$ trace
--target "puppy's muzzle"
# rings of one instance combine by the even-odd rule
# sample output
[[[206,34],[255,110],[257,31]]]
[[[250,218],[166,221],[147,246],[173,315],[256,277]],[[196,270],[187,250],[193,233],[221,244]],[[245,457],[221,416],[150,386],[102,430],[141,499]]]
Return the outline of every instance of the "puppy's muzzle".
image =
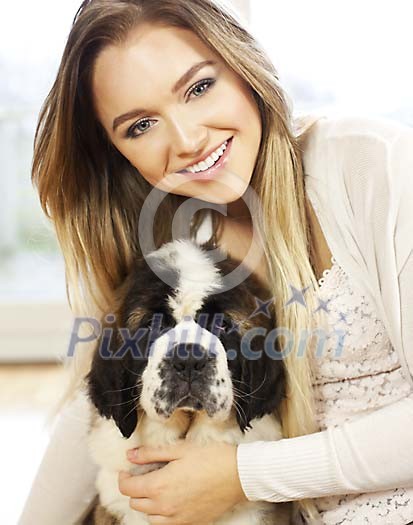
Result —
[[[204,408],[205,382],[211,370],[211,363],[216,360],[211,351],[196,343],[179,343],[172,348],[171,354],[169,362],[176,380],[177,389],[176,394],[178,400],[177,407],[185,407],[200,410]]]

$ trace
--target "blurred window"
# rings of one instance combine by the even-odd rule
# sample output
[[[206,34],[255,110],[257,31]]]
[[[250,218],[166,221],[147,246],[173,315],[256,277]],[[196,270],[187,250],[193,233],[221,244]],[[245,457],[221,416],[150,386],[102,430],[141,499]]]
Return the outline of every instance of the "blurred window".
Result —
[[[413,3],[402,0],[348,0],[344,1],[310,0],[251,0],[250,10],[251,28],[269,54],[279,73],[281,83],[292,100],[295,112],[320,111],[332,116],[345,114],[388,117],[413,126],[413,69],[410,65],[413,46],[413,33],[411,29],[411,21],[413,17]]]
[[[80,4],[80,0],[66,0],[59,2],[48,0],[23,0],[17,3],[8,2],[0,19],[0,173],[1,200],[0,207],[0,319],[8,319],[6,340],[4,325],[0,330],[0,360],[16,348],[23,348],[24,344],[15,338],[15,333],[32,318],[33,306],[44,305],[32,327],[33,332],[40,333],[39,324],[43,318],[49,323],[47,304],[55,311],[56,304],[66,304],[64,267],[51,224],[45,218],[30,180],[30,173],[34,132],[41,105],[53,83],[72,20]],[[321,0],[232,0],[273,61],[296,113],[316,111],[327,115],[348,114],[385,116],[413,126],[413,70],[410,66],[413,35],[410,27],[413,13],[413,4],[404,0],[363,1],[351,0],[344,2]],[[17,319],[2,315],[2,311],[20,313]],[[43,348],[40,336],[33,348]]]

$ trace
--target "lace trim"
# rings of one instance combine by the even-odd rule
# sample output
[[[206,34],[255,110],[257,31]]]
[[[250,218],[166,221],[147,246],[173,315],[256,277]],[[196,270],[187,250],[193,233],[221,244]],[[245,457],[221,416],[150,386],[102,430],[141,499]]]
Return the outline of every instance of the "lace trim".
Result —
[[[410,524],[413,518],[413,489],[396,488],[391,490],[359,495],[348,495],[327,497],[322,500],[314,500],[322,517],[322,521],[323,525],[353,525],[361,523],[367,525],[403,525]]]
[[[333,256],[331,256],[330,261],[332,264],[331,268],[325,269],[322,274],[322,278],[318,279],[319,290],[320,289],[323,287],[327,277],[331,272],[336,265],[338,265],[338,263],[335,257]]]

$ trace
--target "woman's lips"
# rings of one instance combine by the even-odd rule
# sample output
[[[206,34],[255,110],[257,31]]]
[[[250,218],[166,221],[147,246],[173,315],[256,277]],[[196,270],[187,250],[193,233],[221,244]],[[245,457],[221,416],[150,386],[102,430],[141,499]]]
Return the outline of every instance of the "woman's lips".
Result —
[[[223,154],[217,161],[214,165],[206,170],[195,173],[188,172],[178,173],[187,179],[192,180],[210,180],[214,178],[217,174],[218,170],[227,162],[229,154],[232,144],[233,136],[228,141],[225,150]]]

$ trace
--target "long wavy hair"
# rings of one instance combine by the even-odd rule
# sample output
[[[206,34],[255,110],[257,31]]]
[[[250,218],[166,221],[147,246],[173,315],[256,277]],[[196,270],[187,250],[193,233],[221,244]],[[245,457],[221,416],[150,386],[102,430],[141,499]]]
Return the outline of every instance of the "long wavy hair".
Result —
[[[260,199],[261,210],[260,231],[265,242],[263,247],[269,270],[269,287],[275,300],[273,306],[278,325],[287,328],[294,337],[292,350],[285,359],[287,374],[287,395],[281,410],[284,437],[293,437],[317,431],[314,415],[311,351],[299,352],[302,334],[311,334],[316,325],[313,312],[316,308],[314,293],[306,293],[307,309],[296,303],[284,308],[291,295],[290,283],[300,289],[309,286],[315,291],[318,286],[313,264],[314,256],[310,240],[309,213],[306,202],[302,158],[303,144],[315,119],[293,120],[288,100],[280,85],[274,65],[235,11],[219,0],[92,0],[83,2],[74,19],[55,82],[42,107],[35,136],[32,181],[37,188],[43,210],[54,226],[65,261],[67,298],[75,316],[99,317],[109,309],[118,288],[128,273],[135,258],[142,254],[137,235],[140,209],[153,188],[109,141],[93,109],[91,82],[94,61],[106,45],[123,43],[132,30],[142,23],[153,23],[191,30],[237,74],[250,86],[260,112],[262,123],[262,140],[250,184]],[[156,247],[172,239],[170,225],[177,210],[187,197],[171,194],[166,195],[159,208],[153,231]],[[84,345],[69,362],[71,378],[66,392],[58,405],[59,409],[82,387],[85,375],[89,371],[93,345]],[[310,520],[315,519],[316,510],[310,499],[297,503]],[[191,235],[195,235],[209,210],[199,210],[191,224]],[[222,214],[212,213],[212,226],[218,240],[222,229]],[[311,345],[312,335],[305,344]]]

